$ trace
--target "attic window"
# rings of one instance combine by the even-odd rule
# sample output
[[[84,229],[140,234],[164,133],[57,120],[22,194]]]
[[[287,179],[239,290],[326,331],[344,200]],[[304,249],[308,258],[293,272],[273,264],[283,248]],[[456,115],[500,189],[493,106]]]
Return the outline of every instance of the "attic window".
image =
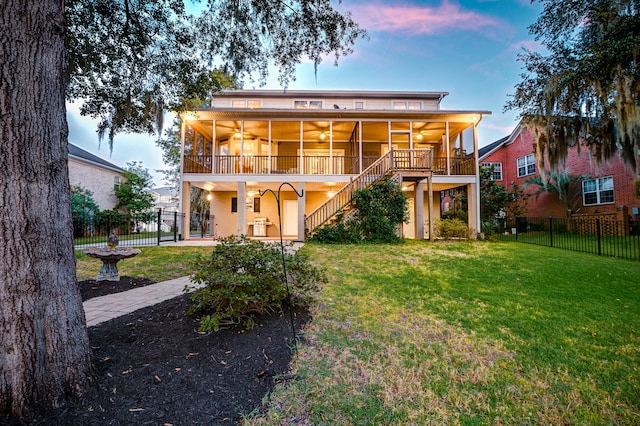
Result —
[[[418,101],[407,101],[409,102],[401,101],[394,101],[393,104],[393,109],[396,110],[421,110],[422,108],[422,102]]]
[[[294,103],[294,108],[297,109],[322,109],[323,107],[323,102],[321,101],[315,100],[295,100]]]

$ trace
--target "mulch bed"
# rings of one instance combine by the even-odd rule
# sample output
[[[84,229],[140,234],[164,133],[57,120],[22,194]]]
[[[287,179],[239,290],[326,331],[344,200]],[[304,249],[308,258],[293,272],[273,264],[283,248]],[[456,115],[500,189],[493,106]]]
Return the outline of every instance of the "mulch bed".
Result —
[[[230,328],[207,334],[199,333],[197,319],[184,316],[190,302],[188,295],[184,295],[89,328],[89,334],[94,356],[97,382],[82,399],[36,418],[32,425],[226,425],[239,423],[242,415],[260,409],[263,399],[278,380],[287,380],[292,351],[293,332],[289,312],[280,312],[259,317],[253,330],[244,332],[239,328]],[[125,277],[118,283],[96,283],[91,281],[79,283],[83,299],[146,285],[153,285],[151,281]],[[296,333],[309,321],[309,313],[305,310],[294,310]]]

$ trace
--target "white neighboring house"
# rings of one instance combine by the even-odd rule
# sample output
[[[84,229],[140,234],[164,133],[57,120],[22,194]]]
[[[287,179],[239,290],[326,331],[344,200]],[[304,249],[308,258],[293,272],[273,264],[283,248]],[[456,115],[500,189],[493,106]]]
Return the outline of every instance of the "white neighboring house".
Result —
[[[179,202],[179,197],[177,189],[169,187],[161,187],[150,190],[150,194],[154,197],[154,209],[156,212],[161,211],[162,214],[160,220],[161,231],[166,232],[170,232],[173,221],[174,220],[172,215],[167,215],[170,213],[178,212]],[[158,230],[156,221],[145,224],[144,230],[151,232],[155,232]]]
[[[79,186],[92,192],[94,200],[101,210],[107,210],[114,209],[118,201],[114,194],[114,189],[126,180],[123,174],[125,170],[70,143],[68,145],[69,153],[68,157],[69,175],[69,182],[71,186]]]
[[[178,190],[174,188],[170,187],[161,187],[150,190],[150,192],[154,199],[154,208],[156,211],[160,209],[164,212],[174,212],[178,211],[179,199]]]

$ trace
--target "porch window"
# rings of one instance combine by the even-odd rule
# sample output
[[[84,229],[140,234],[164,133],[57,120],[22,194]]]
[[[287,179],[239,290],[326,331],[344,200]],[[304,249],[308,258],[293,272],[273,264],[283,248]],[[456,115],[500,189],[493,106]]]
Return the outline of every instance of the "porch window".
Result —
[[[535,163],[535,159],[534,154],[530,154],[523,157],[519,157],[517,160],[518,173],[518,177],[521,177],[533,174],[536,172]]]
[[[583,193],[583,205],[588,206],[588,205],[609,204],[614,202],[614,191],[613,176],[599,178],[583,181],[582,185]]]
[[[246,104],[246,101],[244,100],[232,100],[232,108],[245,108]]]
[[[502,175],[502,163],[498,162],[483,162],[485,163],[481,163],[481,166],[485,168],[492,168],[491,180],[496,181],[501,181],[503,180]]]

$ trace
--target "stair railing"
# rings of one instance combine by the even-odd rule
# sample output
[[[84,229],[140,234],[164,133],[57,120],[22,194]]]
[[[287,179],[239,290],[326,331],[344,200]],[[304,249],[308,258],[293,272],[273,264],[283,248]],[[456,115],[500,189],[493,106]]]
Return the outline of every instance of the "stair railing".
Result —
[[[359,175],[343,187],[331,198],[311,212],[305,219],[305,228],[307,232],[311,232],[319,226],[327,222],[352,201],[355,191],[368,187],[386,175],[391,171],[399,172],[403,170],[430,170],[432,163],[432,150],[394,150],[392,149],[374,162]]]

